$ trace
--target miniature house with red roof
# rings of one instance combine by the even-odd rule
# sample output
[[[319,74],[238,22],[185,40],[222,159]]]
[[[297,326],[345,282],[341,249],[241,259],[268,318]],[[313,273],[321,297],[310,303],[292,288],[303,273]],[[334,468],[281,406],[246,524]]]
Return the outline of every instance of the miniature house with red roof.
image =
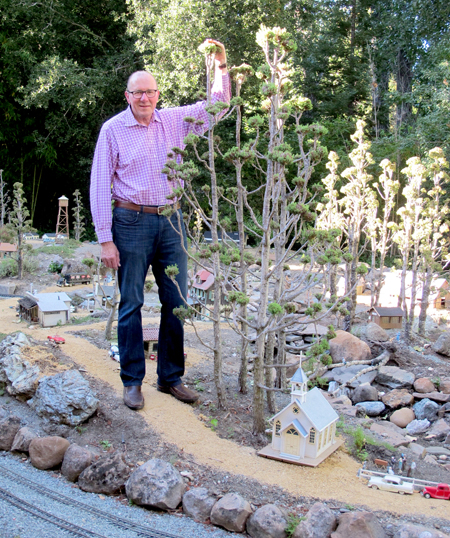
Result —
[[[339,416],[319,389],[316,387],[309,391],[307,387],[308,379],[300,365],[291,380],[291,402],[282,410],[271,418],[272,425],[272,443],[260,451],[258,455],[300,465],[317,466],[342,445],[343,441],[335,438],[336,426]]]
[[[209,317],[209,312],[206,306],[214,303],[214,275],[205,269],[202,269],[195,274],[193,283],[191,285],[189,291],[191,305],[200,313],[200,317]]]

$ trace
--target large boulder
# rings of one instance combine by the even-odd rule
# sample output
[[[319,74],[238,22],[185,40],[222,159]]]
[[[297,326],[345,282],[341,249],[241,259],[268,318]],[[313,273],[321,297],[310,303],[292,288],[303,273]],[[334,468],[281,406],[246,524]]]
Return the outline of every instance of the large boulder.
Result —
[[[33,395],[36,389],[40,372],[37,365],[32,365],[18,353],[11,353],[0,359],[1,378],[7,383],[7,390],[9,394],[20,397],[29,398]]]
[[[340,384],[346,383],[362,370],[368,367],[365,365],[350,365],[334,368],[324,373],[322,377],[330,381],[335,381]],[[360,376],[350,383],[348,386],[352,388],[358,387],[359,385],[372,383],[375,379],[377,375],[377,370],[372,370]]]
[[[4,450],[8,451],[11,450],[15,437],[19,430],[21,426],[21,419],[16,416],[3,417],[0,421],[0,450]]]
[[[65,453],[61,469],[61,473],[68,481],[75,482],[83,471],[92,464],[93,455],[89,450],[74,443],[70,445]]]
[[[373,422],[370,427],[370,431],[375,433],[382,437],[384,441],[396,447],[404,446],[408,446],[410,441],[405,437],[405,431],[400,428],[393,423],[388,421]]]
[[[351,397],[353,404],[356,404],[360,402],[371,401],[378,401],[378,392],[376,388],[368,384],[364,384],[357,386]]]
[[[437,414],[440,407],[437,403],[425,397],[424,399],[416,403],[413,407],[414,412],[417,419],[420,420],[426,419],[431,422],[437,418]]]
[[[33,466],[41,470],[51,469],[61,464],[63,460],[64,455],[70,444],[68,440],[55,436],[50,437],[38,438],[32,439],[29,446],[29,450],[30,460]]]
[[[411,405],[414,401],[413,395],[406,389],[395,389],[387,393],[382,396],[382,401],[388,408],[395,409],[399,407]]]
[[[387,332],[381,327],[375,323],[372,322],[367,325],[366,330],[366,338],[371,341],[376,342],[385,342],[389,340],[389,336]]]
[[[247,519],[246,528],[248,534],[253,538],[288,538],[285,530],[287,523],[283,514],[277,506],[273,504],[268,504],[259,508]]]
[[[337,522],[334,513],[325,505],[317,501],[311,508],[307,514],[306,519],[300,522],[291,538],[329,538],[331,534],[336,528]]]
[[[411,388],[414,381],[415,377],[412,373],[397,367],[391,366],[381,366],[378,371],[378,373],[376,376],[376,382],[391,389],[407,388]]]
[[[411,422],[415,419],[414,411],[409,408],[403,408],[395,411],[392,414],[389,421],[401,428],[404,428]]]
[[[450,333],[444,333],[439,337],[437,341],[432,344],[432,349],[436,352],[443,355],[450,356]]]
[[[59,424],[66,424],[70,426],[74,426],[78,425],[89,418],[97,409],[99,401],[95,396],[89,385],[88,381],[76,370],[69,370],[62,373],[42,378],[39,382],[38,388],[34,397],[28,403],[36,412],[40,416],[46,420]]]
[[[195,487],[184,493],[182,500],[183,509],[184,513],[196,521],[201,522],[205,522],[210,516],[212,508],[216,501],[214,497],[210,495],[207,489],[202,487]]]
[[[425,527],[408,523],[406,523],[399,526],[394,534],[393,538],[450,538],[449,534],[445,534],[438,530]]]
[[[349,361],[370,360],[371,358],[371,352],[369,346],[364,342],[350,333],[340,330],[336,331],[336,337],[330,340],[330,352],[333,363],[339,363],[344,361],[351,362]]]
[[[386,538],[386,534],[378,520],[374,514],[370,512],[361,512],[349,512],[342,514],[339,518],[339,522],[337,530],[331,534],[331,538],[351,538],[355,537],[362,538]]]
[[[414,381],[414,390],[419,393],[428,393],[433,392],[435,391],[435,387],[433,382],[428,378],[419,378]]]
[[[130,469],[126,461],[123,453],[117,453],[115,454],[106,456],[98,460],[88,467],[84,469],[78,478],[78,486],[84,491],[95,493],[113,494],[123,487],[130,475]]]
[[[250,504],[242,497],[236,493],[228,493],[214,504],[210,519],[213,524],[217,526],[220,526],[232,532],[244,532],[248,517],[251,515],[252,511]]]
[[[30,444],[33,439],[38,437],[36,433],[31,430],[27,427],[24,427],[19,429],[15,437],[10,451],[24,452],[28,452]]]
[[[126,493],[128,498],[138,505],[149,506],[165,510],[174,510],[181,503],[183,495],[185,491],[185,484],[183,478],[177,470],[169,463],[160,459],[153,459],[148,461],[136,469],[131,475],[126,483]]]

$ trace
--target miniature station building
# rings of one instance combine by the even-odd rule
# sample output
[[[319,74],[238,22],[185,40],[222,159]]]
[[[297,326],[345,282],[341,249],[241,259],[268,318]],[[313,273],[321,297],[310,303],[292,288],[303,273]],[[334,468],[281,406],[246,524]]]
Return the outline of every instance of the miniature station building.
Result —
[[[19,308],[19,316],[24,320],[30,323],[35,323],[39,322],[39,310],[37,301],[31,297],[25,297],[18,300]]]
[[[65,292],[57,292],[55,293],[44,293],[32,295],[28,294],[29,297],[37,303],[38,311],[38,320],[42,327],[51,327],[66,324],[70,318],[70,313],[71,299]]]
[[[152,354],[156,358],[158,347],[159,328],[143,327],[143,332],[144,354],[146,360],[150,359]]]
[[[6,243],[2,243],[4,242],[0,243],[0,258],[4,258],[11,257],[13,253],[17,253],[17,246],[16,244]]]
[[[404,313],[402,309],[398,307],[384,307],[374,306],[368,310],[369,316],[369,322],[373,322],[380,326],[381,328],[386,329],[402,328],[402,324]]]
[[[30,240],[39,240],[39,234],[34,232],[27,232],[23,233],[23,238],[25,241]]]
[[[344,441],[336,438],[336,426],[339,416],[319,389],[316,387],[309,391],[307,387],[308,379],[300,365],[291,380],[291,402],[282,410],[269,420],[273,423],[271,444],[260,451],[258,455],[295,464],[316,467],[342,445]]]

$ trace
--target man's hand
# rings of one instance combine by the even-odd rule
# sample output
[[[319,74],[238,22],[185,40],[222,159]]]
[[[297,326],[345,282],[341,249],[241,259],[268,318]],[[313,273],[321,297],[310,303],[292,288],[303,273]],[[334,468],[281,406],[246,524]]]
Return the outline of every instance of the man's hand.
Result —
[[[213,39],[208,39],[204,41],[206,42],[204,43],[212,43],[216,45],[221,48],[221,52],[216,52],[215,57],[215,62],[216,68],[220,65],[222,64],[226,64],[227,60],[226,57],[226,53],[224,45],[218,41]]]
[[[120,265],[120,261],[119,252],[113,241],[109,241],[101,244],[101,259],[106,267],[111,268],[117,270]]]

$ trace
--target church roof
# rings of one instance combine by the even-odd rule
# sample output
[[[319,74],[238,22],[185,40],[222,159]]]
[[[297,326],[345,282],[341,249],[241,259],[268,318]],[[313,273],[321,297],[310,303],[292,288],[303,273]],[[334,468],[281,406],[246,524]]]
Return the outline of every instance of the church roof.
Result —
[[[317,387],[315,387],[306,394],[306,398],[304,403],[300,403],[297,399],[298,404],[301,409],[313,424],[318,431],[321,431],[331,423],[338,419],[339,416]]]
[[[296,371],[291,379],[290,383],[304,383],[308,381],[308,378],[300,366]]]

